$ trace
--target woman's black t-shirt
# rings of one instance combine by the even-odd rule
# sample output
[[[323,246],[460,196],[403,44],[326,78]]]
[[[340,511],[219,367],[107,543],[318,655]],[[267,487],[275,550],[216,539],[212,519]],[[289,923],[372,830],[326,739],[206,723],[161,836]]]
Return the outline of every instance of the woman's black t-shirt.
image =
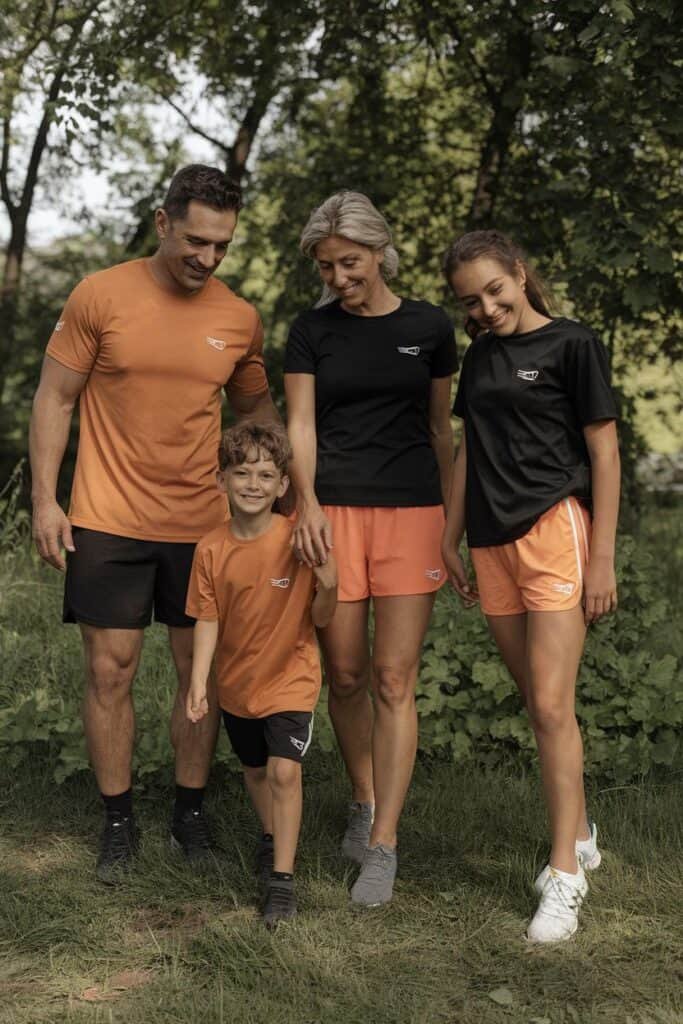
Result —
[[[464,356],[453,412],[464,420],[467,449],[466,526],[469,547],[499,546],[524,536],[544,512],[569,494],[590,502],[591,492],[590,461],[582,428],[595,421],[616,419],[617,412],[609,381],[609,366],[604,346],[585,326],[565,318],[559,318],[531,332],[503,337],[490,333],[476,337]]]
[[[439,505],[442,501],[438,464],[430,442],[429,407],[432,378],[449,376],[458,368],[453,325],[442,309],[429,303],[404,299],[395,311],[381,316],[363,316],[347,313],[337,301],[301,314],[291,327],[285,357],[284,373],[303,373],[315,375],[317,458],[315,489],[319,502],[334,505],[402,507]]]

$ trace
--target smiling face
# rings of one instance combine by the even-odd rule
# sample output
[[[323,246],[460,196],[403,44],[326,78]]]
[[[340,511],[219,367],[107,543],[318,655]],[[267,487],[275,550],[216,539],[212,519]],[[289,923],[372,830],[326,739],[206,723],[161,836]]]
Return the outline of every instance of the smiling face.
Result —
[[[495,258],[483,256],[469,262],[460,263],[450,277],[451,287],[469,314],[480,327],[501,336],[523,333],[537,326],[538,314],[532,309],[525,292],[526,275],[523,264],[518,263],[513,274]]]
[[[352,311],[370,303],[374,297],[383,290],[384,284],[380,270],[383,260],[383,253],[351,241],[341,236],[333,235],[317,243],[315,250],[315,257],[321,278],[328,287],[340,297],[342,307]]]
[[[219,266],[233,237],[237,221],[237,212],[233,210],[217,210],[193,199],[188,205],[186,214],[180,218],[171,219],[163,208],[156,211],[155,221],[160,243],[155,261],[168,286],[189,294],[197,293]]]
[[[227,494],[234,515],[253,517],[261,514],[271,508],[276,499],[283,496],[288,486],[288,477],[282,474],[268,454],[261,449],[251,448],[244,463],[230,466],[216,474],[219,488]]]

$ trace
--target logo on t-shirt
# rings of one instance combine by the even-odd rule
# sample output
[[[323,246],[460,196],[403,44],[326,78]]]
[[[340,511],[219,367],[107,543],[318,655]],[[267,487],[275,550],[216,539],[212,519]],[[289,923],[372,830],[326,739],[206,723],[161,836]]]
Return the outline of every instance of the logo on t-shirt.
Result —
[[[539,374],[539,370],[524,370],[518,369],[516,375],[519,378],[528,381],[535,381]]]
[[[59,320],[56,324],[54,330],[55,333],[61,331],[65,325],[65,321],[63,320]]]
[[[276,587],[281,589],[285,589],[289,587],[290,583],[290,578],[280,578],[282,579],[271,578],[270,581],[271,586]]]
[[[437,581],[441,580],[442,574],[442,570],[438,569],[425,569],[425,576],[429,579]]]
[[[398,346],[397,349],[399,353],[414,356],[419,356],[421,349],[419,346],[407,347]]]
[[[212,347],[219,351],[223,351],[226,346],[226,342],[222,340],[213,337],[207,336],[205,341]]]
[[[568,595],[572,594],[575,588],[575,584],[571,582],[564,583],[556,582],[550,585],[552,590]]]

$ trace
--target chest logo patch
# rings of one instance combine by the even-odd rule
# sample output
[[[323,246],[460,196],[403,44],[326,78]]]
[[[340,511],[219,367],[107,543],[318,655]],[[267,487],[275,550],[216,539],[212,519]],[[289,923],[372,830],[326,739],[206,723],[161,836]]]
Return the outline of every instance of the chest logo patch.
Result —
[[[226,342],[220,339],[214,338],[215,337],[206,336],[206,341],[210,346],[219,351],[223,351],[226,347]]]
[[[419,356],[421,349],[419,346],[409,347],[404,347],[398,346],[397,349],[398,353],[414,356]]]
[[[524,370],[518,369],[516,373],[517,377],[523,380],[530,381],[534,381],[538,378],[539,374],[539,370]]]
[[[63,328],[65,325],[65,321],[63,320],[59,320],[56,324],[54,330],[55,333],[60,332]]]
[[[270,582],[271,586],[276,587],[282,589],[287,589],[290,584],[290,578],[285,577],[280,579],[272,578],[271,577]]]
[[[425,577],[431,580],[437,581],[441,580],[442,572],[439,568],[435,569],[425,569]]]

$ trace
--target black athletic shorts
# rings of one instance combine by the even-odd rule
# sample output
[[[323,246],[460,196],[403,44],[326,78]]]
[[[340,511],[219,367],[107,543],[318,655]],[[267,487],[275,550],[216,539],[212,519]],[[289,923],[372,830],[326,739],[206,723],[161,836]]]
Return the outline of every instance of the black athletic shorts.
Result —
[[[313,719],[313,712],[282,712],[261,718],[248,718],[236,716],[224,710],[223,719],[233,749],[242,765],[249,767],[260,767],[265,766],[269,757],[279,757],[301,762],[309,747],[312,735]]]
[[[64,595],[63,622],[77,622],[107,628],[137,629],[147,627],[153,619],[172,627],[192,627],[196,621],[185,614],[185,603],[195,544],[139,540],[78,527],[72,527],[75,552],[68,553]]]

